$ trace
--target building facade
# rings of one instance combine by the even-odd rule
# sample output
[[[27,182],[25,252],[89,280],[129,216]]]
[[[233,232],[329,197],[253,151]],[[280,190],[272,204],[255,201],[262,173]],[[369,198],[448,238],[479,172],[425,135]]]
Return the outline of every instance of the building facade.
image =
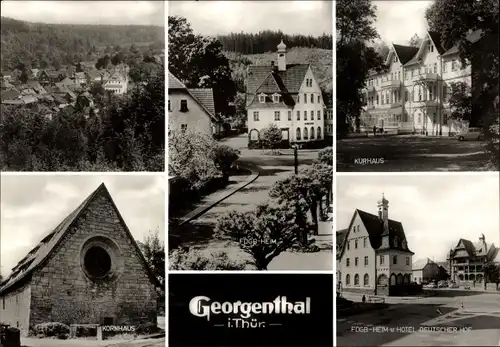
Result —
[[[378,216],[367,212],[356,209],[347,229],[339,231],[340,234],[345,234],[343,244],[339,246],[339,250],[337,266],[337,277],[340,281],[337,285],[342,291],[381,295],[402,295],[410,293],[410,285],[412,281],[412,259],[413,253],[409,250],[404,230],[401,223],[388,218],[388,201],[383,197],[378,203]]]
[[[489,244],[487,243],[484,235],[482,234],[479,238],[478,242],[474,243],[470,240],[462,239],[459,240],[456,247],[452,250],[450,252],[448,260],[450,262],[451,274],[451,280],[455,282],[482,282],[484,278],[484,273],[483,268],[487,263],[494,262],[496,257],[498,256],[499,250],[493,243]]]
[[[440,266],[429,258],[425,258],[417,261],[412,265],[412,277],[415,282],[419,284],[426,283],[431,282],[429,281],[439,280],[441,273]]]
[[[386,69],[381,72],[374,72],[370,74],[366,82],[366,87],[363,91],[365,100],[365,105],[361,116],[359,130],[363,131],[372,132],[374,126],[386,132],[403,133],[413,133],[440,136],[451,136],[463,129],[468,124],[450,119],[451,111],[449,101],[453,83],[463,83],[470,87],[472,83],[471,74],[471,65],[461,65],[458,48],[454,47],[447,50],[442,47],[440,35],[434,32],[427,32],[419,47],[404,46],[392,44],[385,62]],[[472,42],[479,40],[479,34],[475,32],[469,35],[468,39]]]
[[[334,133],[333,124],[333,107],[330,103],[325,109],[325,127],[324,125],[325,131],[325,137],[329,143],[333,141],[333,131]]]
[[[247,73],[246,96],[246,103],[248,126],[249,145],[260,140],[262,131],[272,123],[282,130],[282,138],[285,143],[292,144],[303,144],[312,142],[323,141],[325,134],[324,130],[325,122],[324,117],[325,107],[320,86],[309,64],[287,64],[287,55],[286,46],[282,41],[277,47],[277,65],[273,60],[270,65],[249,66]]]
[[[169,71],[168,88],[168,117],[169,131],[173,130],[185,132],[187,131],[206,134],[211,136],[220,133],[222,129],[222,123],[216,116],[215,111],[213,93],[212,89],[207,88],[189,89],[172,74]]]
[[[115,325],[136,324],[146,321],[156,323],[157,316],[156,289],[158,282],[148,265],[138,246],[123,220],[106,187],[102,184],[77,208],[67,217],[35,247],[12,269],[12,274],[0,285],[0,316],[2,321],[21,330],[21,335],[26,336],[38,323],[57,322],[67,324],[108,324]]]

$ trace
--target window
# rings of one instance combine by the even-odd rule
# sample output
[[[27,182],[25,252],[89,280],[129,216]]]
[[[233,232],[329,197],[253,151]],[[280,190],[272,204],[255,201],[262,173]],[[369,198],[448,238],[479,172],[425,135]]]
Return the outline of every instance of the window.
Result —
[[[261,103],[265,103],[266,95],[264,94],[260,94],[259,97],[259,102]]]
[[[346,258],[346,267],[349,267],[350,265],[350,258]]]
[[[447,72],[447,62],[443,62],[443,72]]]
[[[369,286],[369,276],[370,275],[366,274],[364,276],[364,286]]]
[[[320,103],[321,103],[321,97],[319,94],[317,97],[317,102]]]
[[[19,296],[20,295],[16,294],[16,304],[19,304]]]
[[[304,111],[304,120],[307,121],[307,111]]]
[[[304,94],[304,103],[307,104],[307,94]]]
[[[303,134],[304,140],[308,140],[309,136],[308,135],[308,129],[306,128],[304,128]]]
[[[275,111],[274,113],[274,117],[275,121],[280,121],[280,111]]]
[[[422,88],[420,85],[418,88],[418,101],[422,101]]]
[[[297,114],[296,112],[297,116],[297,120],[300,120],[300,110],[297,110]]]
[[[376,104],[379,105],[379,96],[377,93],[376,98]]]
[[[314,95],[312,94],[310,94],[310,102],[313,103],[314,103]]]
[[[187,128],[187,124],[181,124],[181,132],[184,133],[186,132]]]
[[[321,120],[321,112],[319,109],[317,112],[317,120]]]
[[[359,286],[359,275],[357,274],[355,274],[354,279],[354,284],[355,286]]]
[[[457,69],[457,65],[456,60],[453,60],[452,63],[452,71],[456,71]]]
[[[405,92],[405,102],[409,100],[409,95],[407,89]]]
[[[298,93],[297,98],[297,103],[300,103],[300,96]]]
[[[392,259],[393,266],[394,265],[398,264],[397,263],[397,255],[394,255]]]
[[[292,119],[292,111],[288,111],[288,120],[291,121]]]
[[[429,100],[434,100],[434,95],[433,90],[434,92],[434,87],[432,86],[430,86],[428,90],[429,90]]]
[[[421,124],[422,120],[421,118],[421,114],[418,115],[417,124]]]
[[[446,125],[447,125],[448,120],[448,116],[445,112],[443,115],[443,124]]]
[[[355,257],[355,266],[358,266],[359,260],[359,258],[357,257]]]
[[[385,260],[385,256],[384,255],[380,255],[380,265],[384,265]]]
[[[280,95],[276,94],[273,94],[273,102],[275,103],[279,103],[280,99]]]
[[[364,237],[363,240],[363,247],[366,248],[367,246],[367,237]]]
[[[347,250],[351,249],[350,248],[350,240],[348,240],[347,243]]]
[[[406,257],[406,266],[409,266],[410,265],[410,261],[409,257]]]
[[[434,48],[432,44],[430,42],[429,47],[429,51],[432,52],[433,52]]]
[[[401,75],[399,70],[397,74],[398,74],[398,80],[401,80]]]
[[[385,103],[385,95],[386,94],[382,93],[381,104],[384,105]]]
[[[254,121],[259,121],[259,113],[258,111],[254,111],[253,113],[253,117]]]
[[[301,140],[301,132],[300,128],[297,128],[296,131],[296,140]]]
[[[364,259],[364,265],[367,266],[368,266],[368,256],[365,256]]]
[[[350,285],[350,276],[348,273],[346,276],[346,285]]]
[[[172,101],[168,100],[168,111],[171,112],[172,111],[171,108],[171,102]]]
[[[355,249],[359,248],[358,247],[358,241],[356,238],[355,243]]]
[[[181,99],[180,106],[180,111],[183,112],[187,112],[188,110],[187,104],[187,100],[183,99],[182,101]]]
[[[414,69],[411,69],[411,76],[413,79],[414,75]]]
[[[318,127],[317,130],[317,139],[321,139],[322,137],[321,131],[321,127]]]
[[[311,127],[310,130],[310,138],[313,139],[315,138],[315,131],[314,127]]]
[[[436,75],[437,71],[437,63],[434,63],[433,69],[433,73],[435,73]]]

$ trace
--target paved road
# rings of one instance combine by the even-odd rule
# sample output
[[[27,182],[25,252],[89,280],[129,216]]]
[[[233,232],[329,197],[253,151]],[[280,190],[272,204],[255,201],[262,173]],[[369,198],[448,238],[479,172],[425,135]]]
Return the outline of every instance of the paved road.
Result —
[[[480,141],[465,141],[461,142],[453,138],[443,137],[426,137],[406,135],[402,136],[384,136],[373,138],[350,138],[337,141],[337,171],[344,172],[361,172],[416,171],[485,171],[493,169],[488,165],[488,157],[484,151],[484,143]],[[363,158],[374,159],[383,158],[383,163],[379,160],[373,160],[367,163],[359,160]]]
[[[500,338],[500,295],[479,293],[446,297],[443,292],[442,296],[423,298],[412,300],[401,298],[392,299],[392,304],[386,309],[353,316],[342,319],[337,319],[337,346],[482,346],[499,346]]]

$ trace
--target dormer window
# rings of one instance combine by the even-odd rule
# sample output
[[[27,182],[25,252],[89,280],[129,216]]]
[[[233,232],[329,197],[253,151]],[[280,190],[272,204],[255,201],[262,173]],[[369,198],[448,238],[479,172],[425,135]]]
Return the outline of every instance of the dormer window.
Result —
[[[257,97],[259,97],[259,102],[261,103],[265,103],[266,96],[265,94],[261,94]]]
[[[280,95],[276,93],[275,94],[274,93],[272,97],[273,99],[273,103],[279,103],[280,101]]]
[[[396,55],[394,57],[394,62],[398,62],[398,59]]]
[[[432,48],[434,48],[432,44],[433,43],[429,43],[429,52],[433,52],[434,49]]]

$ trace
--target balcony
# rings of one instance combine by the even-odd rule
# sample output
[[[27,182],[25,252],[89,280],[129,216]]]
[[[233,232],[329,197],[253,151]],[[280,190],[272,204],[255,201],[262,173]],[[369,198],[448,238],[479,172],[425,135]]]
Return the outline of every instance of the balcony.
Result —
[[[417,76],[416,80],[420,82],[434,82],[440,79],[440,76],[436,73],[430,73],[426,72],[426,73],[421,74],[418,76]]]
[[[402,84],[402,81],[400,80],[394,80],[390,81],[390,82],[388,86],[389,87],[392,89],[397,89],[401,88]]]
[[[437,107],[439,103],[438,102],[437,100],[423,100],[419,101],[415,101],[411,102],[412,107]]]

